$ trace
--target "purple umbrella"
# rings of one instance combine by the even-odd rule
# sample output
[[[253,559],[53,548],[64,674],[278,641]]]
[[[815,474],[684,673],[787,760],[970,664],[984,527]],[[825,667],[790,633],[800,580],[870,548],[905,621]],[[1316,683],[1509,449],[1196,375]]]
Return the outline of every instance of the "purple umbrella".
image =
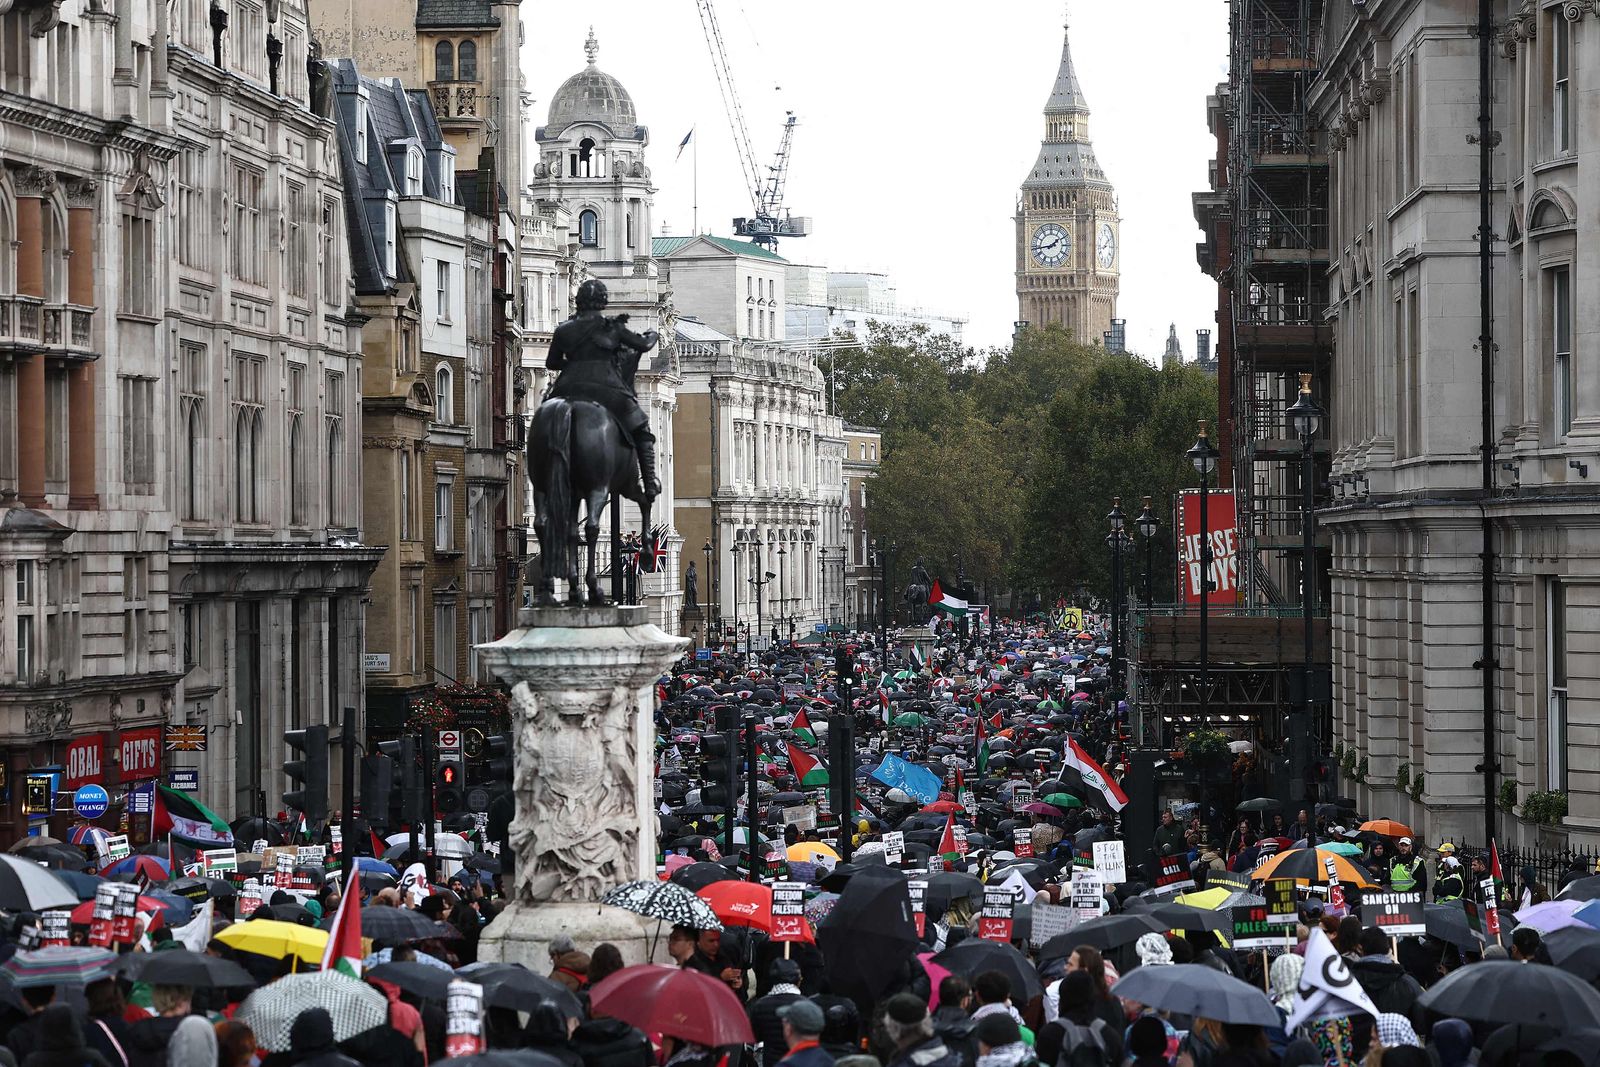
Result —
[[[1039,801],[1035,801],[1025,806],[1022,810],[1027,813],[1055,817],[1061,817],[1064,813],[1057,808]]]

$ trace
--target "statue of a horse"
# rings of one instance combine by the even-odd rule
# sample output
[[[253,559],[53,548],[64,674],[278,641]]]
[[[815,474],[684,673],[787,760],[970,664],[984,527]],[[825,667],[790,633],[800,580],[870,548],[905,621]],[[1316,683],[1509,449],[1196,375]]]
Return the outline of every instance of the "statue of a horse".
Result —
[[[926,607],[931,592],[932,580],[919,558],[912,569],[910,584],[904,589],[903,598],[911,609],[921,609]]]
[[[637,455],[614,417],[600,403],[551,397],[541,404],[533,420],[527,451],[535,508],[535,524],[543,561],[539,603],[556,604],[554,580],[558,573],[567,579],[571,604],[585,604],[585,595],[578,582],[579,504],[585,509],[581,535],[587,547],[586,585],[588,602],[596,605],[604,602],[596,571],[596,544],[601,517],[613,493],[635,501],[642,511],[642,530],[651,530],[651,498],[641,492]],[[631,386],[642,352],[633,351],[620,368]]]

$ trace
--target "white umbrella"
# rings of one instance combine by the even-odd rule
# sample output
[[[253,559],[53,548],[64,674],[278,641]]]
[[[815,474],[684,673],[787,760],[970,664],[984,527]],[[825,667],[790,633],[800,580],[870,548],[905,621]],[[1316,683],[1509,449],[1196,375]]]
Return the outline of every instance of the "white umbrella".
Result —
[[[36,912],[57,907],[74,908],[79,902],[76,893],[46,868],[34,862],[8,854],[0,854],[0,907],[6,910]]]

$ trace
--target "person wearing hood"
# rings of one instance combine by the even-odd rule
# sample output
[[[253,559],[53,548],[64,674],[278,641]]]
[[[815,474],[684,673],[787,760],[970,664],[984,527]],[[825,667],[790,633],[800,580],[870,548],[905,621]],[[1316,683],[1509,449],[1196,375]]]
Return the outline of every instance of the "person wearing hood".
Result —
[[[1055,1064],[1071,1056],[1072,1051],[1085,1041],[1098,1046],[1103,1062],[1108,1065],[1120,1064],[1122,1057],[1122,1027],[1110,1027],[1101,1012],[1095,984],[1088,971],[1079,969],[1067,972],[1059,987],[1059,1013],[1057,1018],[1040,1029],[1035,1042],[1035,1052],[1042,1063]]]
[[[111,1067],[98,1051],[88,1048],[71,1008],[64,1004],[51,1004],[38,1013],[38,1045],[21,1060],[21,1067]]]
[[[529,1012],[529,1018],[522,1032],[521,1047],[535,1050],[556,1059],[565,1067],[583,1067],[583,1059],[572,1046],[569,1036],[567,1021],[561,1010],[550,1002],[538,1002]]]
[[[1282,1058],[1294,1038],[1284,1028],[1295,1001],[1300,978],[1304,968],[1304,957],[1290,953],[1285,953],[1273,959],[1269,969],[1270,996],[1282,1020],[1279,1026],[1266,1031],[1269,1045],[1274,1053]]]
[[[1359,937],[1360,956],[1348,966],[1352,975],[1382,1013],[1390,1013],[1404,1017],[1414,1024],[1420,1023],[1422,1013],[1417,1001],[1422,992],[1421,987],[1390,954],[1391,941],[1387,933],[1375,927],[1364,928]],[[1352,1044],[1358,1056],[1364,1054],[1373,1032],[1373,1019],[1360,1012],[1353,1020]]]
[[[1431,1033],[1430,1048],[1439,1067],[1469,1067],[1474,1049],[1472,1027],[1463,1020],[1451,1018],[1434,1023]]]
[[[1550,900],[1549,894],[1538,880],[1535,868],[1529,864],[1520,869],[1517,891],[1517,901],[1515,910],[1522,910],[1534,904]]]
[[[293,1022],[290,1032],[290,1049],[288,1062],[299,1067],[360,1067],[359,1062],[340,1052],[337,1047],[331,1017],[325,1008],[315,1007],[302,1012]]]
[[[203,1016],[191,1015],[181,1020],[173,1034],[167,1057],[167,1067],[216,1067],[218,1060],[218,1041],[216,1032],[212,1024]]]
[[[1453,855],[1453,847],[1451,851],[1440,858],[1434,889],[1434,900],[1440,904],[1461,898],[1465,890],[1465,878],[1459,859]]]

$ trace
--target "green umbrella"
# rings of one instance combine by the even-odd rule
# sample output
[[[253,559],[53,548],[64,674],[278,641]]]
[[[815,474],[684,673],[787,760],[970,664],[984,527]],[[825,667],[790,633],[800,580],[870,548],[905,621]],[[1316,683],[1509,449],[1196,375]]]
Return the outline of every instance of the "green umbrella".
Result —
[[[925,724],[926,720],[921,714],[911,712],[907,712],[895,716],[893,720],[893,725],[904,727],[919,727]]]
[[[1062,792],[1055,792],[1042,797],[1042,802],[1060,808],[1078,808],[1083,807],[1083,801],[1073,795]]]
[[[1061,704],[1052,698],[1048,698],[1040,702],[1036,707],[1039,710],[1050,710],[1057,711],[1061,710]]]
[[[899,680],[910,680],[919,677],[916,673],[910,670],[903,670],[894,674],[894,679]]]
[[[1363,851],[1361,847],[1355,844],[1347,842],[1337,842],[1330,844],[1317,844],[1320,850],[1347,857],[1352,857],[1361,855]]]

